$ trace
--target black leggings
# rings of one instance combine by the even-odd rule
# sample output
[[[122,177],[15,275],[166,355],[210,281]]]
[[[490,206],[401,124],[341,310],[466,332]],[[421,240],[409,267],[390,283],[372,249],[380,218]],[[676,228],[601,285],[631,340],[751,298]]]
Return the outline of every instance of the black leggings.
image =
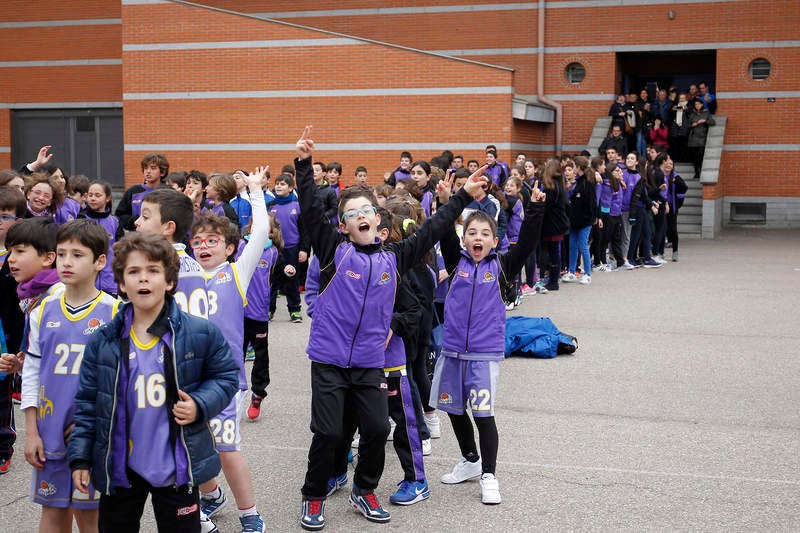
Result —
[[[473,418],[478,429],[482,464],[482,472],[495,474],[499,442],[499,438],[494,416],[480,417]],[[459,415],[448,414],[463,457],[473,462],[479,458],[475,444],[473,426],[467,413]]]
[[[667,228],[666,232],[667,240],[672,243],[672,247],[673,253],[678,252],[679,238],[677,227],[677,218],[678,214],[676,210],[671,210],[667,215]]]

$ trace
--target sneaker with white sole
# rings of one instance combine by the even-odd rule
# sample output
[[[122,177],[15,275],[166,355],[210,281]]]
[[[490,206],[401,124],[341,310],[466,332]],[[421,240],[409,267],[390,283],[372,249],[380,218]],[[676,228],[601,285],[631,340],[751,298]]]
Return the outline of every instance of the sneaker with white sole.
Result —
[[[626,260],[619,268],[623,270],[634,270],[636,267]]]
[[[301,507],[300,524],[303,529],[311,531],[314,531],[323,529],[325,525],[324,510],[325,504],[325,500],[313,500],[303,499]]]
[[[573,273],[569,272],[561,276],[561,281],[567,283],[573,282],[577,281],[577,277]]]
[[[515,307],[515,303],[513,302],[506,304],[505,308],[506,310],[507,311],[513,311]]]
[[[581,276],[579,283],[581,284],[585,284],[586,285],[591,284],[591,276],[584,274],[585,275]]]
[[[201,495],[200,500],[201,511],[206,514],[210,518],[212,518],[222,511],[227,506],[227,499],[220,486],[220,496],[217,498],[210,498],[205,495]]]
[[[373,491],[361,492],[354,483],[348,500],[354,510],[362,514],[364,517],[373,522],[384,523],[390,521],[390,513],[383,509]]]
[[[481,461],[471,462],[462,457],[460,461],[455,466],[451,472],[446,474],[441,477],[441,482],[447,484],[455,484],[479,477],[482,473]]]
[[[424,439],[421,441],[422,447],[422,454],[423,456],[427,456],[431,455],[432,451],[432,448],[431,439]]]
[[[239,518],[240,522],[242,526],[242,533],[265,533],[265,525],[262,518],[260,514],[256,513],[256,514],[244,516]]]
[[[438,415],[435,411],[430,413],[423,413],[424,421],[429,430],[430,435],[432,439],[441,438],[441,422]]]
[[[483,504],[495,505],[501,503],[501,497],[499,489],[499,484],[494,474],[488,473],[483,473],[480,480],[481,492],[481,500]]]
[[[206,515],[201,510],[200,515],[200,519],[201,533],[220,533],[213,521]]]
[[[400,482],[397,491],[390,496],[390,502],[399,505],[411,505],[429,498],[430,492],[427,481],[424,479],[420,481],[410,481],[404,480]]]

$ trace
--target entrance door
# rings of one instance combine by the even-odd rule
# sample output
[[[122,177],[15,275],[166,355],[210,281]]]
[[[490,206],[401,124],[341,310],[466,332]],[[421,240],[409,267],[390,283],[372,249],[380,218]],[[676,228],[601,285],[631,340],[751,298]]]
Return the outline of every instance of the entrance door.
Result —
[[[15,169],[35,159],[40,147],[46,145],[52,145],[53,161],[56,165],[62,166],[70,175],[83,174],[91,179],[100,178],[113,185],[124,186],[122,109],[64,109],[62,110],[17,110],[12,113],[12,164]]]
[[[716,51],[702,50],[700,51],[647,52],[626,52],[617,54],[618,80],[618,93],[640,92],[642,88],[647,88],[651,101],[655,98],[656,87],[660,89],[667,89],[671,86],[676,86],[679,92],[687,91],[690,84],[696,84],[702,81],[709,83],[712,93],[715,93]]]

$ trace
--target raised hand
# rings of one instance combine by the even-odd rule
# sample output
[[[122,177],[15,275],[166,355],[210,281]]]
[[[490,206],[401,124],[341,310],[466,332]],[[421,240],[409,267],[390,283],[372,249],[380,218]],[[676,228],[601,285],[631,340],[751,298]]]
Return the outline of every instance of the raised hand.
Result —
[[[545,193],[539,189],[539,181],[535,179],[531,193],[531,201],[536,202],[544,202],[546,199],[546,193]]]
[[[452,193],[452,189],[454,181],[454,174],[448,169],[444,179],[440,181],[437,185],[436,190],[439,200],[440,204],[446,203],[449,199]]]
[[[464,186],[465,191],[471,195],[479,189],[483,187],[488,183],[488,178],[482,175],[489,166],[485,164],[477,169],[468,179]]]
[[[256,167],[256,169],[245,177],[245,181],[249,190],[251,194],[257,191],[261,190],[262,182],[266,175],[269,169],[269,164],[261,167]]]
[[[39,170],[51,160],[54,154],[48,154],[48,152],[52,147],[50,144],[45,146],[41,147],[37,155],[37,159],[33,162],[29,164],[29,168],[34,172]]]
[[[310,137],[313,127],[312,125],[306,125],[302,134],[296,145],[296,150],[298,155],[298,159],[303,160],[310,157],[314,149],[314,141]]]

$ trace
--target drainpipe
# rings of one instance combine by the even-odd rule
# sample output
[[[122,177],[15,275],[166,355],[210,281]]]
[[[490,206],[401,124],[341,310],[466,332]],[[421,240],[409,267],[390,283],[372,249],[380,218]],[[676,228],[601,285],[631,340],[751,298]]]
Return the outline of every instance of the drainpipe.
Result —
[[[563,112],[562,105],[548,98],[544,94],[544,66],[545,44],[545,0],[539,0],[537,12],[538,14],[538,47],[537,70],[537,97],[540,102],[554,107],[556,112],[555,125],[555,149],[556,155],[560,156],[562,151],[563,121]]]

